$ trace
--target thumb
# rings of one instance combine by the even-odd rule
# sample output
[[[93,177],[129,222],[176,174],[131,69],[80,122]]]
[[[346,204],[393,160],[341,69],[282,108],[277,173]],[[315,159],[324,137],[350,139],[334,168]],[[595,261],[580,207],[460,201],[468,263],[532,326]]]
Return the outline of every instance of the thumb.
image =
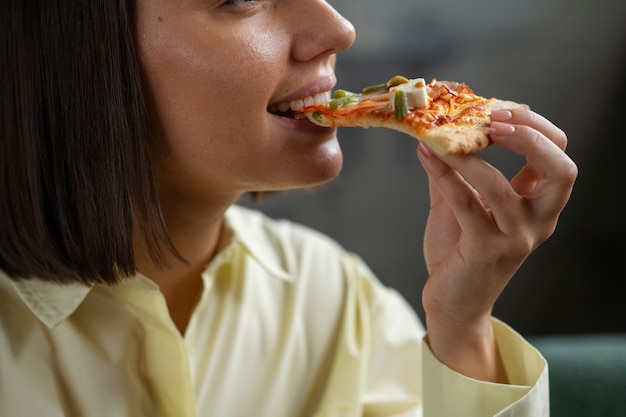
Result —
[[[433,178],[434,173],[441,170],[443,165],[444,165],[427,145],[420,143],[417,148],[416,152],[419,159],[428,176],[430,203],[431,208],[442,204],[447,205],[436,183]]]

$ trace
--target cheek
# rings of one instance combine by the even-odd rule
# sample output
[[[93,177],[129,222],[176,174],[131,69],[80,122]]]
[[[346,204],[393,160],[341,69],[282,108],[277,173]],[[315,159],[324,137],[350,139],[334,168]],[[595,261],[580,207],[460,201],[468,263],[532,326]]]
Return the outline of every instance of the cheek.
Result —
[[[260,111],[264,112],[277,85],[283,77],[286,70],[287,62],[284,40],[268,34],[246,36],[239,46],[229,48],[214,55],[215,59],[221,64],[211,75],[215,81],[213,93],[220,97],[222,108],[232,112],[243,112],[250,117],[254,117]]]
[[[313,143],[300,140],[271,123],[265,109],[271,98],[277,94],[277,89],[291,74],[286,73],[289,67],[289,37],[278,27],[248,27],[225,28],[218,25],[206,25],[202,31],[190,20],[181,19],[171,22],[175,17],[164,14],[163,21],[148,27],[139,38],[140,57],[153,117],[155,135],[158,139],[154,152],[155,162],[162,172],[172,174],[172,181],[185,185],[191,178],[212,184],[237,181],[249,183],[263,178],[264,184],[256,184],[260,188],[277,187],[324,182],[336,175],[341,166],[341,154],[335,141]]]
[[[252,71],[250,75],[258,77],[263,75],[268,70],[275,72],[280,72],[285,67],[289,57],[289,48],[287,35],[279,31],[270,31],[260,32],[252,32],[247,38],[245,45],[241,50],[248,56],[243,57],[252,65],[248,65],[248,71]]]
[[[216,35],[209,40],[190,41],[180,37],[168,38],[169,42],[150,45],[149,52],[143,56],[145,72],[155,109],[166,137],[195,134],[218,136],[223,134],[236,135],[255,121],[262,122],[268,102],[285,69],[285,42],[272,34],[254,35],[240,34],[243,38],[228,37],[224,34]],[[241,124],[244,117],[247,123]]]

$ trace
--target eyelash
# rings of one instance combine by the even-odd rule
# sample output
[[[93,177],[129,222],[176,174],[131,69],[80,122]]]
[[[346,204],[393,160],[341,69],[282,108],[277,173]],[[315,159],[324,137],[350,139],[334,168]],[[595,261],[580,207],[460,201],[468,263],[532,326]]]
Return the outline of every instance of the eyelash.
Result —
[[[261,0],[226,0],[222,5],[222,6],[227,7],[245,7],[244,3],[250,3],[255,4],[253,3],[257,3]]]

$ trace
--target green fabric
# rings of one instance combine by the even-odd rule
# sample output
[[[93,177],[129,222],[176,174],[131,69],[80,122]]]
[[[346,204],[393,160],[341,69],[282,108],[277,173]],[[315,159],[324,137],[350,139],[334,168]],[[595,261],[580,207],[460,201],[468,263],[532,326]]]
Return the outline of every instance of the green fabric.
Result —
[[[549,365],[551,417],[626,417],[626,334],[606,334],[599,335],[591,334],[589,335],[560,335],[529,338],[530,342],[543,354]]]

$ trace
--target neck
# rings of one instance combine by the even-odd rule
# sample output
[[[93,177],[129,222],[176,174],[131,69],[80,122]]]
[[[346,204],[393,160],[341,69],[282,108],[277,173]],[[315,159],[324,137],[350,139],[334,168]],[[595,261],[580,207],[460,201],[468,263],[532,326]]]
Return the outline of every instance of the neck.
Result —
[[[168,257],[166,267],[159,267],[152,262],[151,257],[143,250],[137,250],[137,270],[157,284],[165,298],[171,318],[180,332],[184,334],[194,309],[198,302],[203,288],[201,275],[209,263],[219,251],[221,243],[224,209],[215,211],[209,215],[205,214],[200,217],[187,214],[174,216],[170,213],[164,213],[169,234],[175,246],[186,262],[184,263],[177,259],[173,255]]]

